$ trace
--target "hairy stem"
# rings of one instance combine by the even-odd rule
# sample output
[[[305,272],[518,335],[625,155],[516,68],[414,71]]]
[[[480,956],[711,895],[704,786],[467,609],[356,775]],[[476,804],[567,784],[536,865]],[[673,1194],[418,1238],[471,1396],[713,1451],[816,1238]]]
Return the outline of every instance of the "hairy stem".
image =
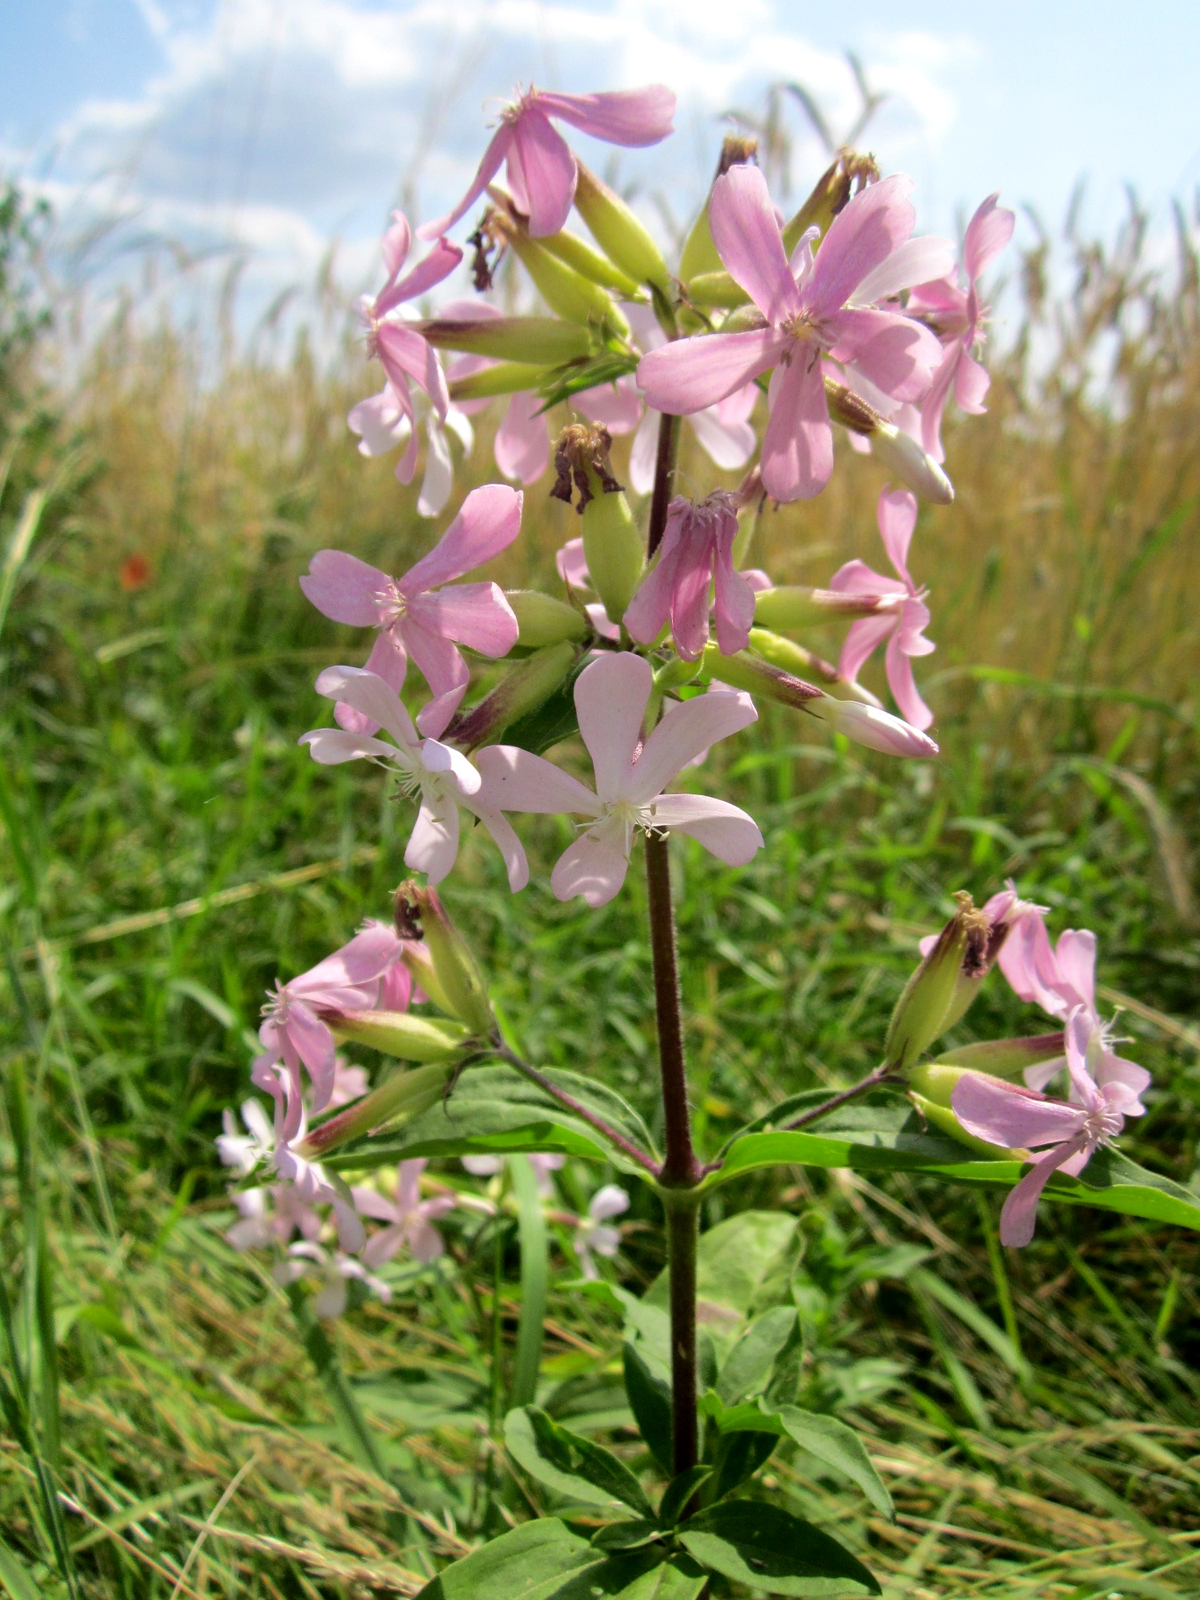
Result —
[[[664,1118],[665,1157],[659,1177],[663,1185],[686,1188],[699,1182],[700,1168],[692,1145],[678,975],[675,929],[670,884],[668,844],[665,836],[650,834],[645,841],[651,941]]]
[[[696,1304],[697,1294],[698,1206],[693,1198],[677,1192],[667,1206],[667,1231],[671,1340],[672,1411],[672,1452],[674,1472],[678,1474],[697,1464],[699,1453]]]
[[[560,1088],[548,1077],[507,1047],[503,1046],[494,1051],[497,1056],[512,1066],[575,1116],[592,1128],[613,1146],[655,1178],[659,1177],[659,1169],[652,1157],[615,1129],[573,1096]]]
[[[822,1118],[858,1096],[881,1084],[899,1081],[899,1077],[885,1065],[881,1065],[856,1083],[834,1095],[830,1099],[807,1111],[797,1118],[782,1125],[782,1131],[794,1131]]]
[[[663,413],[660,417],[657,445],[655,474],[648,531],[647,548],[648,559],[654,556],[662,539],[671,492],[671,481],[673,477],[678,443],[679,417]]]

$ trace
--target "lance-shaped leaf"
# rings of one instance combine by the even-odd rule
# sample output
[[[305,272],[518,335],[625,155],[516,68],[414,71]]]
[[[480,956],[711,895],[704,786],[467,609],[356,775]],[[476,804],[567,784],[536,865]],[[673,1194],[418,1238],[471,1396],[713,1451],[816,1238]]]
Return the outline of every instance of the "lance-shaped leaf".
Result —
[[[565,1498],[581,1504],[603,1506],[612,1510],[624,1505],[645,1518],[653,1518],[653,1507],[636,1477],[612,1451],[564,1427],[539,1408],[527,1407],[508,1412],[504,1427],[506,1449],[517,1464],[535,1480]]]
[[[1025,1170],[1020,1162],[976,1155],[955,1141],[928,1128],[906,1104],[870,1103],[843,1108],[809,1130],[747,1132],[727,1145],[720,1168],[705,1178],[706,1191],[756,1168],[784,1164],[875,1171],[900,1170],[925,1173],[952,1181],[1013,1187]],[[1078,1179],[1056,1174],[1046,1188],[1044,1198],[1099,1208],[1156,1222],[1200,1230],[1200,1198],[1168,1178],[1143,1168],[1111,1147],[1097,1151]],[[784,1121],[782,1106],[771,1117]]]
[[[542,1518],[522,1524],[445,1569],[419,1592],[418,1600],[617,1600],[618,1595],[634,1600],[695,1600],[696,1590],[668,1582],[661,1586],[647,1581],[669,1556],[665,1549],[643,1549],[611,1553],[586,1541],[557,1518]],[[682,1565],[686,1558],[673,1558]]]
[[[771,1407],[761,1399],[732,1406],[725,1406],[716,1393],[710,1392],[701,1399],[701,1410],[712,1419],[721,1434],[740,1433],[764,1434],[789,1438],[828,1469],[856,1484],[879,1512],[890,1519],[895,1516],[890,1496],[861,1441],[851,1428],[837,1418],[791,1405]]]
[[[613,1145],[578,1113],[565,1108],[548,1093],[505,1065],[465,1069],[454,1088],[443,1100],[406,1124],[395,1134],[349,1146],[326,1163],[333,1168],[367,1169],[418,1157],[460,1157],[464,1155],[544,1151],[611,1162],[625,1171],[643,1173],[643,1169]],[[600,1084],[568,1072],[548,1070],[544,1076],[631,1144],[653,1154],[651,1139],[640,1119],[621,1097]]]
[[[670,1383],[663,1370],[646,1354],[641,1345],[627,1340],[623,1347],[623,1362],[625,1386],[631,1410],[643,1440],[661,1467],[669,1473],[672,1469],[673,1448]]]
[[[750,1500],[729,1500],[708,1508],[679,1529],[679,1540],[695,1559],[710,1570],[759,1591],[801,1597],[840,1597],[878,1595],[882,1592],[872,1574],[840,1542],[778,1506]]]
[[[744,1211],[721,1222],[700,1237],[697,1262],[698,1311],[704,1327],[721,1355],[739,1338],[752,1314],[786,1298],[792,1274],[799,1257],[795,1216],[777,1212]],[[646,1303],[666,1309],[670,1297],[666,1272],[662,1273],[645,1295]]]

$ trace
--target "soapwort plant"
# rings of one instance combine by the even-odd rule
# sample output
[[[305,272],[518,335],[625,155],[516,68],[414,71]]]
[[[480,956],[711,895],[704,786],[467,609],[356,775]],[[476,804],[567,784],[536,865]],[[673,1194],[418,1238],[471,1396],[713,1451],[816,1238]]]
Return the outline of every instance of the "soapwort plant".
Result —
[[[747,139],[731,139],[674,267],[634,210],[574,156],[554,120],[626,147],[651,146],[669,135],[674,96],[655,86],[623,94],[555,95],[529,89],[505,110],[467,194],[448,216],[414,230],[431,247],[409,268],[414,229],[397,213],[382,242],[387,281],[362,307],[368,357],[383,366],[384,392],[354,409],[352,425],[371,452],[402,441],[401,480],[417,469],[416,398],[438,423],[501,398],[524,445],[499,452],[519,488],[491,483],[468,494],[418,563],[397,577],[342,551],[319,551],[300,584],[321,613],[365,630],[366,667],[332,664],[316,679],[335,721],[301,735],[311,759],[366,763],[414,818],[403,861],[417,878],[310,972],[282,977],[267,1001],[252,1081],[272,1103],[250,1102],[219,1143],[238,1183],[234,1246],[277,1248],[277,1276],[294,1297],[313,1278],[317,1316],[337,1315],[350,1292],[386,1295],[395,1260],[437,1261],[456,1211],[495,1221],[517,1196],[525,1245],[557,1227],[587,1283],[618,1247],[631,1184],[647,1185],[664,1219],[666,1271],[641,1299],[606,1278],[594,1286],[625,1318],[623,1373],[629,1420],[612,1447],[562,1422],[536,1369],[545,1286],[522,1276],[536,1328],[518,1352],[511,1408],[490,1418],[522,1496],[511,1500],[497,1537],[430,1579],[434,1600],[581,1594],[696,1600],[708,1584],[799,1596],[880,1593],[860,1555],[778,1502],[759,1474],[785,1440],[890,1514],[889,1495],[857,1434],[828,1411],[801,1406],[802,1327],[783,1243],[791,1220],[749,1211],[704,1228],[707,1197],[752,1170],[775,1165],[910,1171],[933,1181],[1008,1187],[1000,1237],[1015,1248],[1031,1239],[1039,1200],[1091,1205],[1158,1222],[1200,1227],[1196,1198],[1117,1151],[1126,1119],[1141,1114],[1149,1074],[1116,1054],[1111,1024],[1096,1012],[1093,935],[1069,930],[1051,947],[1044,910],[1005,886],[977,906],[964,890],[903,991],[872,1072],[841,1090],[793,1093],[713,1151],[693,1140],[669,858],[684,835],[735,869],[770,847],[755,819],[704,776],[709,748],[753,731],[761,701],[774,701],[894,760],[935,758],[935,716],[915,684],[939,587],[922,550],[918,501],[952,501],[940,443],[944,408],[983,409],[980,278],[1010,237],[1014,218],[992,195],[976,211],[963,248],[918,233],[910,179],[843,150],[791,218],[781,216]],[[585,916],[621,893],[631,870],[646,873],[663,1141],[607,1083],[523,1056],[515,1029],[495,1016],[484,975],[444,905],[460,855],[496,847],[515,894],[535,875]],[[877,514],[889,576],[869,549],[818,587],[779,586],[747,556],[763,507],[820,494],[840,454],[846,472],[873,454],[888,476]],[[560,590],[510,590],[469,575],[519,538],[528,496],[546,492],[574,508],[577,533],[559,554]],[[465,252],[446,235],[475,207],[473,281],[486,296],[503,257],[541,302],[529,313],[461,301],[421,317],[414,303],[454,270]],[[937,1052],[995,966],[1052,1029]],[[684,496],[675,463],[683,416],[718,463],[744,473],[737,488]],[[576,834],[556,864],[528,858],[520,830],[528,813],[571,817]],[[602,1184],[570,1207],[556,1187],[564,1159],[601,1164]],[[847,625],[837,667],[804,646],[807,628]],[[882,645],[895,712],[859,680]],[[642,502],[625,494],[620,438],[631,435]],[[367,1074],[338,1054],[346,1048],[393,1064]],[[551,447],[547,418],[569,414]]]

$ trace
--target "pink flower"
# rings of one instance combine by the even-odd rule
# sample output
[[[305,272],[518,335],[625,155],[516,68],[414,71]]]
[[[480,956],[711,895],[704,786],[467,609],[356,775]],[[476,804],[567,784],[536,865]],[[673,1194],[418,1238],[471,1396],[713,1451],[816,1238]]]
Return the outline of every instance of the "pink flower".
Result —
[[[280,1284],[292,1283],[307,1275],[315,1268],[320,1285],[312,1304],[314,1314],[322,1320],[333,1320],[343,1314],[347,1306],[349,1280],[356,1280],[385,1304],[391,1301],[391,1288],[378,1277],[369,1273],[361,1261],[341,1251],[331,1252],[315,1241],[304,1240],[289,1246],[286,1258],[275,1267],[274,1276]]]
[[[1138,1100],[1152,1081],[1148,1070],[1117,1055],[1112,1048],[1111,1023],[1105,1023],[1097,1012],[1095,990],[1096,935],[1088,930],[1065,930],[1052,949],[1044,919],[1045,908],[1018,899],[1011,885],[984,908],[989,911],[998,900],[1007,897],[1012,902],[1007,914],[1011,927],[998,955],[998,964],[1012,988],[1024,1002],[1037,1004],[1046,1014],[1060,1021],[1072,1015],[1086,1018],[1090,1032],[1084,1051],[1090,1074],[1101,1088],[1121,1084]],[[1043,1089],[1067,1063],[1062,1057],[1026,1070],[1025,1081],[1030,1088]]]
[[[402,401],[389,380],[380,393],[356,404],[347,416],[348,425],[359,437],[359,453],[370,458],[385,454],[400,446],[406,447],[394,472],[400,482],[409,483],[416,472],[416,447],[412,405]],[[427,439],[426,466],[417,505],[418,514],[428,517],[438,516],[449,499],[453,483],[453,469],[449,436],[457,438],[465,457],[473,446],[473,429],[464,411],[451,405],[442,419],[431,405],[425,414],[425,430]]]
[[[518,890],[527,882],[528,868],[524,853],[509,824],[481,791],[481,775],[461,751],[431,738],[420,739],[409,715],[392,686],[370,670],[338,666],[327,669],[317,678],[316,691],[357,711],[369,726],[386,730],[395,744],[345,728],[326,728],[305,733],[298,742],[307,744],[314,759],[326,766],[357,759],[372,760],[398,773],[403,793],[420,797],[419,813],[404,856],[406,866],[426,873],[433,886],[449,873],[457,856],[460,830],[459,809],[463,807],[482,821],[504,856],[511,888]]]
[[[999,207],[997,193],[982,202],[968,226],[964,240],[963,263],[969,285],[965,293],[951,277],[917,286],[909,297],[908,311],[930,323],[947,345],[922,406],[922,442],[927,453],[940,463],[945,458],[939,430],[951,388],[961,410],[978,415],[985,411],[984,403],[991,377],[971,352],[982,341],[987,309],[980,304],[977,281],[989,263],[1010,241],[1016,220],[1013,212]]]
[[[908,723],[922,731],[929,727],[934,717],[916,689],[910,659],[931,653],[936,647],[922,635],[931,617],[922,590],[917,589],[907,569],[907,555],[917,515],[917,501],[910,492],[884,489],[878,501],[877,519],[886,552],[899,578],[895,579],[878,574],[861,561],[854,560],[841,567],[830,583],[831,590],[845,594],[892,594],[905,597],[899,610],[857,620],[848,631],[839,662],[840,674],[855,683],[861,668],[878,646],[887,638],[886,665],[887,679],[896,702]]]
[[[1028,1088],[975,1073],[965,1073],[954,1088],[951,1105],[960,1124],[974,1136],[1002,1146],[1045,1149],[1006,1199],[1001,1215],[1001,1240],[1007,1246],[1022,1247],[1033,1239],[1038,1201],[1051,1175],[1058,1170],[1076,1177],[1096,1149],[1109,1143],[1123,1129],[1125,1117],[1143,1112],[1134,1090],[1119,1081],[1097,1086],[1086,1065],[1092,1025],[1083,1007],[1072,1011],[1066,1026],[1067,1063],[1073,1091],[1073,1101],[1053,1099]]]
[[[698,660],[709,640],[710,589],[715,588],[715,620],[719,648],[726,656],[746,648],[754,616],[755,602],[753,585],[733,568],[732,549],[738,530],[736,503],[732,494],[718,490],[696,505],[684,498],[673,499],[669,507],[661,546],[655,565],[642,581],[622,620],[633,640],[650,645],[669,620],[677,653],[686,660]]]
[[[749,695],[712,692],[673,706],[643,742],[643,722],[652,686],[652,669],[646,660],[629,652],[599,656],[577,678],[574,694],[580,732],[595,766],[596,792],[549,762],[520,748],[498,745],[480,751],[477,758],[487,803],[497,809],[541,813],[579,813],[591,819],[555,865],[550,887],[560,900],[580,894],[591,907],[603,905],[614,897],[625,880],[634,833],[672,830],[691,835],[727,864],[744,866],[762,845],[762,835],[751,817],[728,802],[704,796],[663,793],[664,787],[706,747],[757,720]]]
[[[427,240],[445,234],[481,196],[502,165],[507,162],[507,184],[517,208],[528,217],[529,233],[536,238],[560,232],[573,203],[576,181],[575,161],[566,143],[550,123],[551,116],[568,123],[587,134],[613,144],[634,147],[653,145],[671,134],[676,96],[663,85],[643,89],[578,95],[529,90],[504,108],[499,126],[485,152],[472,184],[458,205],[442,219],[421,226],[419,236]]]
[[[435,737],[445,729],[465,694],[471,672],[456,646],[460,644],[488,656],[504,656],[518,640],[518,622],[501,589],[493,582],[442,587],[510,546],[520,530],[522,494],[503,485],[491,484],[473,491],[438,544],[401,578],[395,579],[344,551],[322,550],[313,557],[309,574],[299,580],[304,593],[322,613],[338,622],[379,629],[366,666],[397,691],[403,686],[410,655],[435,695],[416,718],[420,732]],[[356,732],[371,732],[379,725],[340,705],[336,714],[341,725]]]
[[[372,299],[364,296],[358,309],[368,332],[368,352],[381,361],[392,392],[392,401],[408,420],[413,432],[397,475],[405,482],[411,481],[415,468],[417,443],[409,382],[414,382],[428,395],[440,419],[444,422],[449,404],[446,383],[437,353],[418,332],[404,324],[395,314],[401,304],[424,293],[444,279],[461,262],[462,250],[440,238],[427,257],[407,274],[400,276],[411,247],[411,230],[402,212],[393,212],[393,223],[383,237],[382,248],[388,277],[382,290]],[[381,418],[370,425],[383,426]]]
[[[879,307],[905,286],[942,270],[947,248],[942,240],[910,237],[916,216],[906,197],[913,183],[898,175],[861,190],[834,220],[814,257],[811,236],[806,235],[788,261],[778,220],[759,168],[739,164],[715,181],[709,211],[714,241],[728,271],[751,297],[765,322],[761,326],[679,340],[645,356],[636,373],[649,405],[663,412],[689,414],[714,404],[773,367],[768,397],[770,414],[763,442],[762,473],[765,490],[780,502],[814,495],[822,490],[832,473],[832,432],[824,386],[825,357],[848,366],[851,385],[856,372],[897,401],[918,399],[928,388],[942,350],[932,332],[898,311]]]
[[[423,1158],[399,1163],[394,1200],[389,1200],[368,1186],[355,1186],[351,1191],[358,1213],[373,1220],[386,1222],[388,1226],[371,1236],[361,1253],[364,1264],[370,1268],[379,1267],[402,1249],[406,1249],[419,1263],[428,1264],[444,1252],[443,1239],[432,1222],[454,1208],[454,1198],[450,1194],[424,1200],[420,1198],[419,1178],[427,1163]]]
[[[394,931],[380,922],[368,923],[349,943],[306,972],[284,984],[278,982],[263,1009],[264,1020],[258,1033],[264,1051],[253,1064],[252,1081],[280,1103],[283,1094],[274,1067],[282,1060],[288,1089],[288,1110],[282,1126],[285,1140],[295,1137],[302,1114],[300,1095],[302,1064],[313,1082],[313,1110],[323,1110],[329,1103],[335,1083],[336,1045],[330,1030],[317,1014],[320,1009],[371,1010],[377,1003],[381,979],[400,959],[401,943]]]
[[[579,1259],[582,1275],[585,1279],[594,1280],[598,1275],[593,1259],[593,1253],[609,1259],[614,1258],[620,1246],[621,1237],[620,1228],[611,1225],[611,1219],[624,1213],[630,1205],[629,1194],[614,1183],[602,1186],[589,1203],[587,1216],[578,1219],[574,1240],[574,1248]]]

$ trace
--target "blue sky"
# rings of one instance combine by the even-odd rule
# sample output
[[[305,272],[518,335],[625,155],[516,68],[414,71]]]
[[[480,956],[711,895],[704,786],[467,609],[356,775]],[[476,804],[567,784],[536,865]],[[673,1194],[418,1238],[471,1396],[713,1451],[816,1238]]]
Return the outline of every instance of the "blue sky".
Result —
[[[0,170],[40,185],[55,203],[66,241],[115,216],[123,222],[85,255],[85,269],[107,281],[138,270],[138,245],[147,238],[172,238],[221,262],[243,254],[252,296],[311,279],[330,238],[339,238],[342,276],[359,287],[372,276],[377,236],[390,206],[400,201],[423,217],[438,213],[463,190],[484,143],[487,99],[507,95],[519,80],[578,91],[665,80],[680,94],[677,137],[656,151],[622,153],[616,174],[683,217],[701,197],[728,107],[760,108],[771,81],[801,81],[820,101],[835,131],[847,127],[857,100],[843,51],[857,53],[873,86],[889,96],[865,140],[886,167],[914,174],[922,230],[947,232],[994,188],[1010,203],[1032,205],[1052,225],[1060,221],[1077,178],[1088,177],[1087,219],[1110,228],[1121,215],[1125,183],[1134,184],[1166,239],[1170,200],[1200,186],[1200,124],[1194,83],[1200,63],[1200,6],[1010,1],[987,10],[861,0],[853,8],[753,0],[419,0],[9,0],[0,7],[0,57],[7,67],[0,111]],[[795,104],[784,113],[794,140],[793,189],[820,170],[821,148]],[[579,138],[579,150],[603,168],[611,153]]]

